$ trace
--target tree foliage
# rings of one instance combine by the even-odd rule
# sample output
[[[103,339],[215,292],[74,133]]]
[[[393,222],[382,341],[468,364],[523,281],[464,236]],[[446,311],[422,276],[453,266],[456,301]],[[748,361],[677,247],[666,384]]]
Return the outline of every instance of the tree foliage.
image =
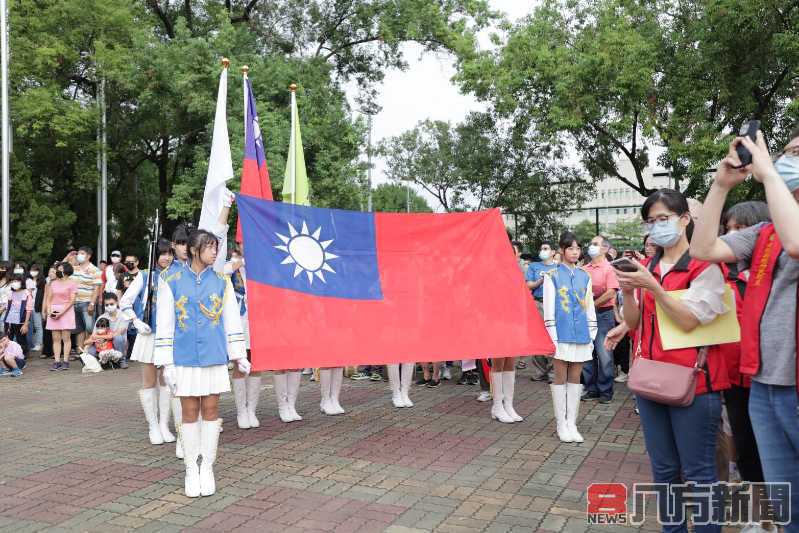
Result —
[[[383,142],[380,149],[387,159],[387,175],[396,181],[410,180],[431,194],[445,211],[459,211],[499,208],[506,214],[514,217],[518,226],[516,238],[526,242],[548,236],[560,226],[556,212],[579,204],[592,189],[591,183],[578,179],[576,173],[559,160],[547,144],[532,141],[527,121],[501,121],[493,112],[472,113],[461,123],[455,125],[438,121],[423,121],[416,128]]]
[[[275,196],[279,199],[289,134],[289,83],[298,83],[298,101],[313,204],[358,209],[364,197],[364,166],[359,160],[366,126],[352,114],[341,85],[350,79],[359,80],[366,104],[386,69],[405,66],[399,44],[412,39],[431,49],[451,50],[464,58],[474,54],[475,32],[494,17],[483,0],[136,0],[124,3],[99,0],[19,0],[10,4],[11,100],[14,148],[12,162],[12,255],[40,261],[62,256],[67,247],[97,242],[96,203],[99,108],[98,89],[104,79],[107,119],[110,232],[110,246],[141,252],[148,222],[158,208],[170,228],[180,219],[197,219],[206,174],[220,60],[223,56],[231,59],[228,99],[228,119],[236,174],[240,170],[243,142],[243,110],[238,67],[249,65]]]
[[[391,183],[384,183],[379,185],[374,189],[372,194],[373,200],[373,210],[376,212],[433,212],[425,199],[413,190],[403,185]],[[410,202],[410,208],[407,206]]]
[[[595,178],[616,177],[646,197],[652,191],[644,180],[644,168],[657,162],[671,172],[677,186],[690,196],[703,195],[707,185],[707,173],[725,153],[731,136],[750,117],[759,118],[771,147],[780,147],[799,112],[794,99],[799,79],[799,5],[793,0],[649,0],[641,3],[624,0],[545,0],[530,16],[509,29],[507,40],[498,49],[460,59],[458,78],[464,88],[491,102],[503,116],[524,115],[536,124],[541,138],[576,151],[589,173]],[[635,173],[630,179],[619,172],[619,158],[628,159]],[[661,154],[655,162],[654,147]],[[747,194],[757,195],[757,187]]]

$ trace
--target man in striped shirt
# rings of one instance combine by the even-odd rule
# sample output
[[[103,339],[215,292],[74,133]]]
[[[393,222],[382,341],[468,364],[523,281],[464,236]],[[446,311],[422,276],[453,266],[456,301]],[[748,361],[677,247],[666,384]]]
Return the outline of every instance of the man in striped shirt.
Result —
[[[87,334],[91,334],[94,324],[95,306],[99,298],[102,287],[102,272],[90,262],[92,255],[92,248],[83,245],[77,252],[71,252],[65,259],[73,265],[74,272],[70,279],[78,284],[78,288],[75,302],[76,320],[77,346],[83,346]]]

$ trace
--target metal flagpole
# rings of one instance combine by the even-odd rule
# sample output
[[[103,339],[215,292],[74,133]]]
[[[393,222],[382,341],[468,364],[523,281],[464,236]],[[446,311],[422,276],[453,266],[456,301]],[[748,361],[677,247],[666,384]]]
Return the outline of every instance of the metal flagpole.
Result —
[[[291,166],[290,180],[291,186],[292,203],[296,203],[296,132],[295,117],[294,113],[296,108],[296,96],[295,94],[297,86],[292,83],[289,87],[291,94],[291,130],[290,139],[294,141],[294,153],[288,155],[294,159]]]
[[[367,174],[368,188],[367,209],[368,213],[373,211],[372,184],[372,136],[373,118],[373,114],[368,114],[368,138],[367,155],[368,165]]]
[[[101,83],[102,127],[102,160],[101,183],[102,224],[101,227],[101,248],[98,252],[98,262],[102,259],[107,259],[108,249],[108,229],[107,168],[107,119],[105,95],[105,78],[103,77]]]
[[[8,39],[7,0],[0,0],[0,68],[2,72],[0,82],[1,86],[0,95],[2,110],[0,119],[2,131],[2,247],[2,259],[8,261],[10,257],[10,187],[9,164],[9,150],[10,146],[9,137],[10,130],[9,115],[8,82]]]

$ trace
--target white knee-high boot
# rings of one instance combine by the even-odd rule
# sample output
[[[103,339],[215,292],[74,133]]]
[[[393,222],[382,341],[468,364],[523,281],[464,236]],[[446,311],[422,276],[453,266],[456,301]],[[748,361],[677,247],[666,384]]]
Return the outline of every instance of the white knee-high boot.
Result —
[[[345,414],[345,411],[341,405],[339,399],[343,381],[343,367],[339,367],[331,369],[330,400],[331,409],[335,415]]]
[[[182,422],[182,405],[179,397],[171,397],[171,402],[173,417],[174,418],[176,431],[180,434]],[[183,445],[181,439],[178,437],[176,444],[175,452],[178,459],[184,459],[184,454]]]
[[[165,443],[159,425],[157,414],[157,400],[156,396],[157,392],[156,388],[139,389],[139,396],[142,408],[144,412],[146,420],[148,424],[150,444],[159,445]]]
[[[296,410],[296,401],[298,396],[301,379],[301,373],[297,371],[286,373],[288,386],[287,391],[287,399],[288,397],[287,407],[291,416],[294,421],[299,421],[303,420]]]
[[[513,423],[514,421],[505,410],[503,403],[504,399],[502,372],[496,372],[492,371],[490,375],[491,377],[493,403],[491,411],[491,418],[504,423]]]
[[[212,421],[201,420],[200,445],[200,453],[202,457],[199,470],[199,476],[200,494],[203,496],[209,496],[215,494],[215,483],[213,467],[216,457],[220,432],[220,418]]]
[[[282,422],[291,422],[293,419],[288,408],[288,388],[287,373],[274,373],[273,378],[274,388],[278,404],[279,416]]]
[[[192,498],[200,496],[201,492],[200,475],[200,470],[198,464],[198,460],[201,449],[201,421],[191,423],[182,423],[179,432],[179,440],[182,441],[182,446],[184,451],[185,479],[185,486],[184,484],[185,495]]]
[[[554,416],[556,423],[556,429],[558,437],[562,442],[573,442],[571,435],[567,428],[566,414],[567,406],[567,392],[565,384],[557,385],[552,383],[550,386],[552,397]]]
[[[403,403],[405,407],[413,407],[414,405],[409,396],[409,392],[412,382],[415,369],[415,363],[401,363],[401,395]]]
[[[397,408],[401,408],[406,407],[402,398],[401,388],[400,369],[400,364],[387,364],[387,372],[389,380],[389,384],[392,394],[392,403]]]
[[[566,417],[567,429],[574,442],[581,443],[585,441],[579,432],[576,426],[576,421],[578,417],[582,390],[582,385],[578,383],[566,383],[567,393],[567,406]]]
[[[237,419],[238,427],[242,429],[249,429],[250,427],[249,418],[247,410],[247,397],[246,378],[233,378],[231,381],[237,413]]]
[[[515,386],[515,370],[513,371],[506,371],[501,373],[503,384],[503,406],[506,412],[514,422],[519,422],[524,419],[514,410],[513,401]]]
[[[319,372],[320,394],[321,398],[320,403],[320,411],[324,414],[328,415],[333,414],[332,409],[330,404],[331,400],[331,388],[332,380],[331,369],[325,368],[320,368]]]
[[[260,397],[262,379],[260,375],[256,376],[246,376],[247,404],[247,411],[250,428],[258,428],[260,423],[256,415],[256,411]]]
[[[159,395],[158,399],[159,413],[159,426],[164,442],[170,443],[176,441],[176,437],[170,432],[169,425],[171,406],[171,392],[168,386],[159,386]]]

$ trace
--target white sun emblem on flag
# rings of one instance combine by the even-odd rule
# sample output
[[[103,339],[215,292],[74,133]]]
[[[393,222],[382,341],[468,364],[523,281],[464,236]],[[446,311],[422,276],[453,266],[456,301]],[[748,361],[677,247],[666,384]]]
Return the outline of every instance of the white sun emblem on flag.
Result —
[[[299,232],[288,222],[289,237],[276,232],[275,234],[282,241],[284,245],[276,245],[275,248],[288,254],[280,264],[295,264],[294,277],[299,276],[302,272],[306,272],[309,284],[313,284],[314,276],[326,283],[323,271],[337,273],[326,261],[338,258],[338,256],[327,251],[327,249],[334,240],[320,241],[321,227],[311,234],[308,229],[306,224],[303,220],[302,228]]]

